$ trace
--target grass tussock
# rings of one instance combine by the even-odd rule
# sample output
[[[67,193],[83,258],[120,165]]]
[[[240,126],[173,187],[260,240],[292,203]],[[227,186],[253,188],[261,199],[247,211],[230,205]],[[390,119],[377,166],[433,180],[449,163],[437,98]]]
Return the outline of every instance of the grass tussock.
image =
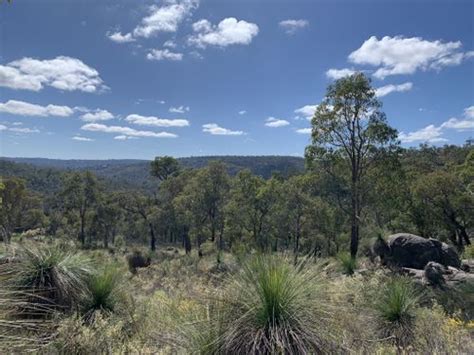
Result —
[[[358,266],[358,264],[357,259],[352,257],[350,253],[344,252],[338,254],[337,259],[339,263],[342,272],[346,275],[350,276],[354,274]]]
[[[267,354],[278,353],[294,354],[298,353],[319,352],[329,347],[331,343],[324,328],[324,324],[329,315],[324,306],[323,293],[324,288],[323,279],[311,263],[301,263],[295,266],[286,259],[267,256],[268,257],[257,257],[244,264],[241,271],[234,276],[226,286],[223,297],[223,310],[224,314],[220,344],[220,349],[225,353]]]
[[[56,246],[40,248],[30,247],[23,247],[17,250],[14,261],[0,265],[0,278],[6,287],[17,292],[22,292],[30,295],[32,305],[48,303],[64,310],[71,310],[77,308],[87,291],[87,281],[92,273],[93,268],[89,258],[79,253],[64,250]]]
[[[392,277],[385,282],[380,289],[375,305],[375,309],[380,330],[384,336],[393,338],[396,344],[401,345],[408,345],[413,339],[413,332],[417,309],[419,308],[420,294],[416,289],[412,281],[406,277]]]

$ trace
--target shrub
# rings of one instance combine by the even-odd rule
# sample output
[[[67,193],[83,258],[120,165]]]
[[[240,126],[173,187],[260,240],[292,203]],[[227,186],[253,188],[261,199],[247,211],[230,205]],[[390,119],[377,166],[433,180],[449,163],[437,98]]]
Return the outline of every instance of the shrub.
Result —
[[[105,313],[112,312],[116,309],[117,304],[120,299],[120,291],[121,275],[117,269],[111,266],[108,266],[95,275],[92,275],[88,283],[88,296],[85,301],[82,309],[86,317],[91,317],[95,311],[101,311]]]
[[[341,269],[344,274],[349,275],[353,275],[355,271],[357,268],[357,260],[350,255],[350,254],[346,252],[341,252],[343,253],[338,254],[337,258],[340,264]]]
[[[327,312],[323,309],[324,302],[321,298],[323,288],[322,279],[312,265],[300,263],[294,267],[288,260],[274,257],[257,257],[244,264],[242,271],[234,276],[229,282],[224,292],[223,303],[223,321],[220,345],[224,353],[244,353],[248,354],[263,353],[299,353],[318,352],[331,346],[324,329]]]
[[[474,259],[474,244],[470,244],[472,245],[467,245],[464,250],[462,256],[463,259]]]
[[[14,262],[4,264],[0,266],[0,279],[3,279],[4,285],[10,289],[29,294],[33,303],[47,303],[55,306],[59,306],[64,310],[70,310],[80,303],[84,296],[87,289],[87,280],[92,272],[91,262],[89,258],[85,257],[81,254],[65,251],[57,247],[44,246],[40,249],[36,248],[23,248],[18,250],[17,257]]]
[[[410,279],[406,277],[397,277],[389,278],[386,283],[382,284],[375,305],[376,310],[379,322],[379,326],[384,336],[393,337],[397,345],[404,346],[410,343],[413,337],[413,326],[415,318],[415,313],[418,307],[418,303],[420,296]]]

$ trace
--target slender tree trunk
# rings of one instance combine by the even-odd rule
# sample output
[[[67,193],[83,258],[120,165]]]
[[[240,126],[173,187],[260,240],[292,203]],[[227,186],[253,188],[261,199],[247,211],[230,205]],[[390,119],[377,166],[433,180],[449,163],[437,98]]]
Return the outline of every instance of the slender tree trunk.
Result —
[[[300,219],[298,216],[296,223],[295,243],[294,248],[294,263],[296,264],[297,262],[299,249],[300,235]]]
[[[157,250],[156,249],[156,238],[154,228],[152,223],[149,223],[149,228],[151,240],[150,238],[150,249],[153,251]]]
[[[85,244],[85,213],[81,213],[80,218],[80,241],[83,247]]]
[[[186,228],[184,228],[183,231],[183,240],[185,251],[187,255],[191,253],[192,246],[191,241],[189,237],[189,234]]]
[[[359,209],[356,195],[356,191],[353,191],[352,202],[351,226],[351,235],[350,248],[351,258],[355,258],[357,254],[359,241]]]

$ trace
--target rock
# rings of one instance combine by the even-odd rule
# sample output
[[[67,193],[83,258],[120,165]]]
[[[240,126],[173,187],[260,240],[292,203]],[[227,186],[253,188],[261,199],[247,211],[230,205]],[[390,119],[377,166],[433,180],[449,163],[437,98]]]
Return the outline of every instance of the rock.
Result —
[[[422,270],[431,261],[447,266],[452,266],[458,268],[462,265],[458,255],[454,249],[448,245],[433,239],[428,239],[408,233],[398,233],[388,237],[387,242],[380,238],[376,241],[373,247],[374,252],[380,256],[383,264],[388,264],[401,267],[412,268]]]
[[[445,243],[441,243],[441,263],[446,266],[452,266],[456,268],[460,268],[461,266],[461,261],[457,252],[452,247]]]
[[[446,271],[445,267],[443,265],[436,262],[431,261],[426,264],[426,265],[424,269],[424,280],[434,286],[442,286],[445,282],[444,276],[443,275]]]
[[[127,255],[127,260],[130,271],[134,274],[136,274],[137,270],[137,268],[141,268],[148,267],[151,263],[151,259],[152,258],[143,256],[140,251],[136,251],[132,254]]]

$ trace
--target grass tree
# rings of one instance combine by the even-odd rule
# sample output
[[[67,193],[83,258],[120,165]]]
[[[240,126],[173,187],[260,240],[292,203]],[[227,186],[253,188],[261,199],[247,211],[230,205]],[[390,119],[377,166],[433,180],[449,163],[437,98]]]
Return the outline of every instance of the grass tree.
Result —
[[[275,257],[267,256],[253,259],[243,265],[243,269],[229,281],[224,293],[224,303],[222,333],[219,343],[223,353],[267,354],[282,353],[292,354],[303,353],[319,353],[324,350],[329,352],[333,345],[325,329],[325,325],[328,315],[322,296],[324,285],[318,272],[310,265],[299,264],[295,266],[290,261]]]

